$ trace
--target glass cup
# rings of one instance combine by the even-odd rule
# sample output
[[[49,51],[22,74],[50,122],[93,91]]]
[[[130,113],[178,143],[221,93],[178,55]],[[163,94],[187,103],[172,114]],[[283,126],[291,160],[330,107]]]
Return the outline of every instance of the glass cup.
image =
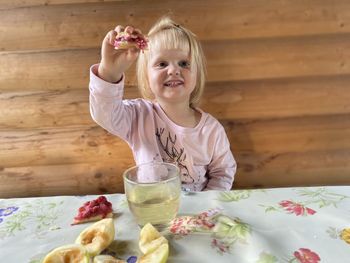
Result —
[[[181,188],[180,171],[176,164],[157,162],[152,162],[132,167],[126,170],[123,175],[125,192],[130,210],[135,218],[139,226],[142,227],[149,222],[160,231],[166,228],[169,224],[176,216],[179,208]]]

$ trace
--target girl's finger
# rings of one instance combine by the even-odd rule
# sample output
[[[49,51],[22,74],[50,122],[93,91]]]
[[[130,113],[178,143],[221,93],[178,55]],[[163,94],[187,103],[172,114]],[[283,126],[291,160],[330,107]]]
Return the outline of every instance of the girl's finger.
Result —
[[[138,34],[142,35],[142,33],[140,29],[136,28],[135,27],[134,32],[136,32]]]
[[[130,26],[126,26],[126,27],[124,31],[129,34],[132,35],[134,32],[134,27]]]
[[[110,45],[114,45],[114,42],[117,35],[117,32],[113,30],[112,30],[108,32],[107,36],[107,40]]]
[[[125,31],[125,28],[123,26],[119,25],[115,27],[115,31],[118,33]]]

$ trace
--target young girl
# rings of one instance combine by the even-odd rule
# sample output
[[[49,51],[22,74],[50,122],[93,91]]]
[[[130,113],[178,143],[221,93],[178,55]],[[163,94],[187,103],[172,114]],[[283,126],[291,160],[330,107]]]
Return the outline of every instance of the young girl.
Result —
[[[114,41],[117,34],[124,31],[133,37],[142,36],[141,31],[130,26],[124,27],[118,26],[107,34],[102,44],[102,58],[100,64],[91,66],[90,79],[90,109],[92,117],[102,127],[126,141],[132,150],[136,164],[159,161],[176,163],[180,169],[183,190],[199,191],[212,189],[223,190],[231,190],[236,168],[236,163],[230,150],[230,145],[223,127],[214,117],[196,107],[203,91],[205,79],[205,65],[204,57],[200,44],[192,32],[174,22],[169,18],[163,18],[154,25],[148,35],[148,49],[140,52],[136,47],[125,50],[115,50]],[[123,95],[125,72],[137,58],[138,87],[144,99],[123,100]]]

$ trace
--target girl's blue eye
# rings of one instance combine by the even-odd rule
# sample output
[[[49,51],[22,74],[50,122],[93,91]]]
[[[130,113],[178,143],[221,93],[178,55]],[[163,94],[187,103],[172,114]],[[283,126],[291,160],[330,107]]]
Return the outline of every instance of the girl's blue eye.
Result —
[[[184,60],[185,61],[180,61],[179,64],[179,66],[185,68],[189,68],[190,67],[190,63],[189,62]]]

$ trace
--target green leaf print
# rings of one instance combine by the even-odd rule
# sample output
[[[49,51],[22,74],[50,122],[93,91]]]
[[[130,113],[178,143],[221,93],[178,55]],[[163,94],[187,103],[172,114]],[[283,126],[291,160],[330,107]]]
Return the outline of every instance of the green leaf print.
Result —
[[[265,208],[265,212],[271,212],[278,211],[278,208],[271,206],[266,206]],[[261,204],[260,206],[262,206]]]
[[[318,204],[319,208],[327,207],[328,206],[332,205],[337,208],[337,203],[338,203],[347,198],[349,198],[349,196],[333,193],[328,190],[325,190],[327,189],[323,187],[321,188],[312,189],[308,189],[306,188],[301,190],[297,190],[297,193],[301,196],[305,196],[310,198],[305,202],[304,203],[305,205],[314,204]]]
[[[266,193],[267,190],[262,189],[258,190],[256,189],[254,190],[235,190],[223,192],[220,192],[219,195],[218,200],[224,202],[236,202],[241,200],[250,198],[251,194],[253,193],[262,192]]]
[[[326,231],[330,237],[334,239],[338,239],[341,232],[341,230],[333,227],[329,227]]]
[[[216,225],[215,225],[214,229],[215,237],[220,238],[227,238],[236,240],[240,240],[244,241],[250,233],[250,228],[248,224],[244,223],[238,218],[232,219],[226,216],[222,215],[220,215],[217,219]]]
[[[38,200],[34,203],[30,204],[26,202],[19,205],[18,211],[14,214],[6,218],[6,219],[0,226],[0,240],[10,236],[14,236],[18,232],[26,230],[29,225],[35,229],[35,234],[39,237],[41,235],[46,233],[45,231],[49,230],[50,226],[54,225],[57,219],[58,219],[58,215],[62,213],[60,209],[64,202],[62,201],[55,203],[46,203],[41,200]]]
[[[258,263],[274,263],[278,262],[276,257],[273,255],[263,252],[260,255],[259,259],[255,262]]]
[[[249,236],[251,231],[249,225],[243,222],[238,218],[233,219],[224,215],[220,215],[215,218],[216,222],[214,228],[212,229],[213,233],[212,247],[214,247],[219,254],[228,253],[231,249],[231,248],[236,242],[245,243]]]
[[[219,198],[220,201],[227,202],[232,202],[239,201],[242,199],[247,199],[250,197],[251,191],[252,190],[233,190],[235,191],[224,192],[220,193]]]

